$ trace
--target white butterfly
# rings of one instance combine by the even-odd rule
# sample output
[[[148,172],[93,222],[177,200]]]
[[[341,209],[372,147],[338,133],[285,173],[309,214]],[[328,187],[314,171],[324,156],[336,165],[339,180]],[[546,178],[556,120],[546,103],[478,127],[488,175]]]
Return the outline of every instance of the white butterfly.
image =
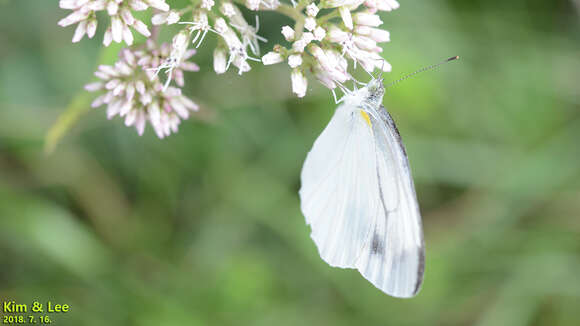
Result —
[[[424,268],[424,244],[420,214],[406,153],[398,131],[390,115],[382,105],[384,90],[382,79],[373,79],[365,87],[348,93],[325,129],[315,142],[307,156],[302,170],[300,195],[302,212],[312,229],[311,236],[317,246],[322,259],[332,266],[344,268],[356,268],[370,282],[385,293],[397,297],[411,297],[417,294],[422,283]]]

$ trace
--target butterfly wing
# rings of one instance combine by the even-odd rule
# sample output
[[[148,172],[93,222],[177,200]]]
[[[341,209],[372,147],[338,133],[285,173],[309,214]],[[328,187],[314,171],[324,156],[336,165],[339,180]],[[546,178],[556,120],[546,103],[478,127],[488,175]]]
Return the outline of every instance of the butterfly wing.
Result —
[[[345,104],[337,109],[329,124],[315,142],[305,161],[301,175],[302,185],[300,192],[302,210],[312,230],[311,236],[318,248],[321,257],[332,266],[347,268],[357,268],[361,274],[377,287],[388,294],[399,297],[411,297],[418,291],[422,278],[424,259],[420,217],[413,185],[405,152],[394,123],[386,111],[368,115],[362,114],[360,110],[349,108]]]
[[[382,105],[371,117],[376,153],[377,182],[382,209],[381,214],[375,218],[375,225],[372,238],[366,244],[362,254],[356,266],[366,279],[385,292],[396,297],[410,297],[415,295],[419,290],[422,283],[424,270],[424,247],[421,218],[407,156],[400,135],[394,122]]]

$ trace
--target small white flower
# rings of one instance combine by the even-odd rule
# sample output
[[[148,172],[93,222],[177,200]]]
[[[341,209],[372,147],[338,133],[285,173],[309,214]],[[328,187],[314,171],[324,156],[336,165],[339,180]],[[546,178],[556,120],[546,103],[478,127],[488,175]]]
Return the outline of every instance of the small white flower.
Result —
[[[262,3],[265,8],[264,9],[270,10],[274,10],[278,8],[280,5],[280,1],[278,0],[263,0],[263,2]]]
[[[292,71],[291,76],[292,87],[293,93],[294,93],[299,97],[304,97],[306,93],[308,83],[306,78],[302,72],[299,68],[296,68]]]
[[[328,32],[328,37],[331,42],[335,42],[338,43],[346,41],[349,37],[349,33],[348,33],[333,25],[334,26],[331,26]]]
[[[111,29],[112,28],[108,27],[104,34],[103,41],[103,45],[108,46],[112,43],[112,34]]]
[[[313,31],[314,39],[318,41],[322,41],[325,38],[326,34],[326,30],[323,28],[319,26]]]
[[[131,25],[134,23],[135,19],[132,14],[130,10],[126,8],[123,8],[120,12],[120,16],[125,24],[127,25]]]
[[[90,12],[85,12],[78,10],[70,14],[66,17],[60,20],[58,23],[61,27],[65,27],[74,24],[78,23],[88,18]]]
[[[226,66],[226,71],[232,63],[238,68],[238,72],[240,75],[244,72],[248,71],[251,69],[247,61],[247,60],[260,61],[260,59],[249,57],[246,51],[246,47],[239,39],[236,33],[231,29],[228,26],[224,19],[220,17],[221,18],[216,19],[215,26],[216,30],[223,39],[228,47],[229,53],[229,57],[228,62]]]
[[[333,50],[324,50],[315,44],[310,44],[309,49],[310,53],[316,58],[319,65],[323,73],[327,74],[331,80],[341,83],[343,83],[351,78],[347,71],[347,62],[341,54]]]
[[[260,50],[259,41],[264,42],[268,40],[262,37],[257,34],[259,27],[259,20],[256,14],[256,27],[251,26],[246,22],[239,10],[236,15],[232,16],[231,19],[230,25],[236,29],[240,33],[244,47],[249,47],[254,55],[260,55]]]
[[[382,21],[378,15],[366,12],[359,12],[354,14],[354,22],[359,25],[363,25],[367,26],[376,27],[380,26],[383,22]]]
[[[291,41],[293,41],[295,37],[295,31],[291,27],[286,25],[287,26],[283,26],[281,32],[285,39],[290,42]]]
[[[295,68],[301,65],[303,61],[302,58],[303,57],[299,54],[293,54],[288,57],[288,64],[291,68]]]
[[[301,39],[296,41],[295,41],[292,46],[292,49],[297,52],[304,52],[305,47],[309,44],[303,39]]]
[[[345,6],[342,6],[337,8],[345,25],[349,30],[352,30],[353,28],[353,20],[349,8]]]
[[[303,40],[308,44],[314,40],[314,36],[313,34],[309,32],[304,32],[301,39]]]
[[[212,31],[219,34],[220,32],[212,29],[209,24],[207,13],[203,10],[196,10],[193,15],[193,22],[183,22],[180,24],[186,24],[190,25],[190,33],[197,31],[192,40],[193,45],[197,42],[196,48],[199,48],[208,32]],[[222,22],[225,23],[225,21]]]
[[[355,36],[351,39],[353,39],[355,45],[359,48],[363,50],[375,52],[382,52],[381,48],[377,46],[377,43],[373,40],[367,37],[363,36]]]
[[[149,5],[142,0],[130,0],[129,3],[130,6],[133,10],[138,11],[142,11],[148,9]]]
[[[146,37],[152,36],[146,24],[141,21],[136,19],[133,25],[132,26],[135,30]]]
[[[187,49],[188,45],[189,37],[188,31],[182,30],[173,37],[172,42],[172,48],[171,57],[175,58],[177,60],[181,59],[181,58]]]
[[[248,9],[256,11],[259,10],[260,5],[261,1],[262,0],[246,0],[246,6]]]
[[[214,27],[218,34],[219,33],[221,35],[225,34],[228,29],[227,22],[221,17],[217,19],[216,20]]]
[[[119,16],[112,16],[111,19],[111,28],[113,41],[117,42],[115,43],[120,43],[123,39],[123,28],[124,24]]]
[[[276,9],[280,4],[279,0],[246,0],[245,4],[248,9],[256,11],[262,9],[266,10],[264,9],[272,10]]]
[[[391,11],[396,9],[399,7],[399,3],[397,1],[393,0],[365,0],[365,4],[368,8],[383,11]]]
[[[221,74],[225,73],[227,64],[227,53],[226,49],[219,47],[218,47],[214,50],[213,59],[213,64],[214,70],[217,74]]]
[[[112,16],[112,15],[116,15],[118,11],[119,7],[118,3],[114,1],[109,1],[106,6],[108,14]]]
[[[152,24],[155,25],[160,25],[164,24],[171,25],[177,23],[180,19],[180,14],[174,11],[170,11],[168,12],[164,12],[153,15],[152,20]]]
[[[305,20],[304,27],[309,31],[313,31],[316,27],[316,19],[312,17],[307,17]]]
[[[232,3],[230,2],[223,2],[220,8],[220,10],[224,16],[229,17],[236,15],[236,9]]]
[[[390,40],[390,34],[388,31],[376,28],[374,28],[362,25],[357,25],[359,26],[356,26],[354,31],[359,35],[367,36],[377,42],[389,42]]]
[[[212,0],[202,0],[201,2],[201,6],[200,7],[208,10],[212,10],[211,9],[215,4],[216,3]]]
[[[156,9],[163,11],[168,11],[170,8],[168,4],[164,2],[166,1],[164,0],[145,0],[148,5]]]
[[[86,29],[86,33],[89,39],[93,38],[96,32],[97,26],[97,20],[93,18],[94,19],[89,19],[87,25]]]
[[[306,7],[306,12],[308,16],[312,17],[316,17],[319,11],[318,7],[313,3],[312,3]]]
[[[189,42],[189,32],[186,30],[182,30],[173,37],[172,42],[171,51],[168,57],[160,64],[155,68],[156,73],[154,74],[156,75],[162,70],[164,69],[167,76],[167,78],[163,88],[164,91],[168,88],[169,84],[174,77],[174,69],[180,66],[182,63],[184,61]],[[183,78],[182,74],[178,71],[177,79],[179,84],[183,84]]]
[[[72,39],[72,42],[75,43],[79,42],[83,37],[86,33],[87,29],[87,22],[85,19],[78,24]]]
[[[326,65],[330,65],[334,67],[330,71],[328,67],[324,67],[319,61],[318,65],[315,68],[315,74],[316,78],[328,88],[333,89],[352,77],[346,72],[347,68],[347,62],[345,58],[339,53],[335,51],[326,51],[325,57],[328,62]]]
[[[123,25],[123,39],[128,46],[129,44],[129,46],[133,44],[133,39],[134,41],[133,35],[131,31],[127,25]]]
[[[365,1],[363,0],[325,0],[325,4],[327,8],[334,8],[342,6],[346,6],[352,8],[356,8]]]
[[[282,56],[279,53],[275,52],[269,52],[263,56],[262,59],[262,63],[265,65],[270,65],[282,62],[283,60]]]

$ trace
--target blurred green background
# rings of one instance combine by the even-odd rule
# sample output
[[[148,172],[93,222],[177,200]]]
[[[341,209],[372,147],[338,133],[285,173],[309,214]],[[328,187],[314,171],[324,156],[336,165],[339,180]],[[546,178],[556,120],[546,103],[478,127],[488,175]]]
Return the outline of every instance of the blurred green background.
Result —
[[[306,99],[291,96],[288,66],[255,67],[241,78],[233,71],[218,77],[211,70],[211,39],[194,59],[203,70],[189,75],[184,91],[204,107],[200,116],[181,124],[179,133],[164,140],[157,139],[149,126],[142,138],[117,119],[107,121],[104,108],[91,110],[77,122],[50,156],[43,152],[45,134],[73,99],[82,104],[90,99],[81,86],[90,81],[98,60],[114,61],[117,48],[100,55],[101,26],[95,39],[71,45],[72,28],[61,29],[56,22],[67,14],[54,1],[0,0],[0,299],[28,303],[36,300],[70,304],[71,313],[51,316],[55,325],[580,325],[580,9],[578,1],[517,0],[513,1],[401,1],[401,9],[381,15],[393,41],[385,46],[384,55],[394,68],[388,80],[457,54],[461,60],[388,89],[384,102],[397,122],[408,151],[422,211],[427,248],[425,282],[419,296],[409,300],[393,299],[376,289],[355,271],[330,268],[320,259],[298,205],[299,172],[306,154],[335,108],[330,92],[311,80]],[[279,15],[262,13],[263,35],[273,41],[279,40]]]

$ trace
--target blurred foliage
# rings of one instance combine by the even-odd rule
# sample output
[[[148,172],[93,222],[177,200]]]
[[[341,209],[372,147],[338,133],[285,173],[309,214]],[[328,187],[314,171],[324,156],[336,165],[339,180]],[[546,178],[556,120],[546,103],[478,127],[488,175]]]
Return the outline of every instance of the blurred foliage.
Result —
[[[51,156],[43,152],[45,134],[73,99],[84,96],[81,85],[91,80],[92,73],[99,60],[100,38],[71,45],[72,29],[60,29],[55,22],[66,14],[55,1],[1,0],[0,5],[0,239],[0,299],[26,303],[37,300],[71,304],[72,313],[51,316],[57,325],[579,325],[580,296],[580,26],[578,1],[401,1],[401,9],[382,16],[393,40],[383,52],[394,68],[389,80],[455,54],[463,59],[434,73],[425,73],[389,89],[384,102],[397,122],[407,146],[423,216],[427,248],[425,286],[416,298],[404,301],[383,295],[355,271],[330,268],[320,259],[298,206],[299,173],[306,153],[331,116],[335,106],[328,91],[312,82],[306,99],[291,97],[288,68],[283,65],[255,69],[241,78],[233,72],[220,77],[211,72],[210,40],[196,58],[203,71],[188,76],[186,91],[204,107],[198,119],[183,123],[178,134],[163,140],[156,139],[150,127],[142,138],[118,120],[107,121],[103,107],[82,115]],[[279,40],[276,14],[263,14],[264,37]]]

